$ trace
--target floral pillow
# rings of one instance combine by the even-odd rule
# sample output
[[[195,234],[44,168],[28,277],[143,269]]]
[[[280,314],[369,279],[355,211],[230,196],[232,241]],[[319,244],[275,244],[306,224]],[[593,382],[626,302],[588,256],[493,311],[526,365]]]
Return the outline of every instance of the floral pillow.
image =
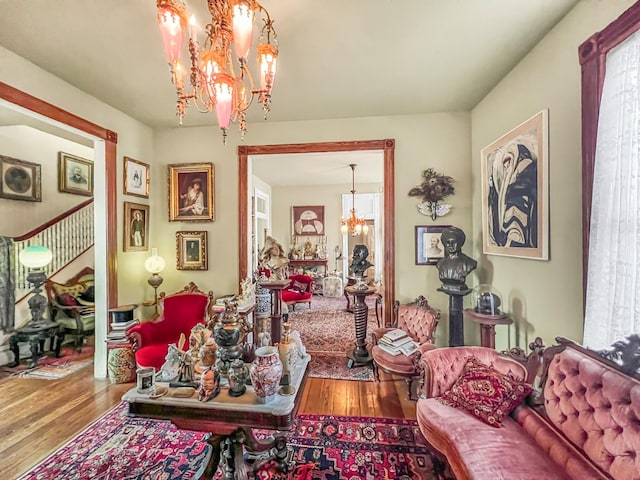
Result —
[[[510,375],[504,375],[493,368],[480,362],[475,356],[468,356],[462,374],[456,381],[449,391],[443,393],[440,402],[467,411],[493,427],[499,428],[503,419],[532,391],[532,387],[525,382]]]

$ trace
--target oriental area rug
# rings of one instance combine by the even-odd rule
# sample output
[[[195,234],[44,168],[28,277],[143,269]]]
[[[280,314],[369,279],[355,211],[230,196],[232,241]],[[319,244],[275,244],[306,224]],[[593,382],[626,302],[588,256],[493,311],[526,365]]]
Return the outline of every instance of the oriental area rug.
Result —
[[[447,464],[437,460],[413,420],[315,415],[298,415],[294,428],[288,435],[293,452],[294,470],[287,474],[279,473],[269,464],[255,474],[255,480],[352,480],[369,479],[374,480],[393,479],[454,480]],[[17,480],[199,480],[211,453],[206,434],[176,429],[170,422],[127,417],[127,404],[122,403]],[[257,436],[264,437],[272,432],[258,431]],[[220,470],[215,478],[221,478]]]
[[[32,368],[26,364],[27,360],[21,359],[22,363],[16,367],[0,366],[0,377],[13,376],[19,376],[23,378],[36,378],[52,380],[63,378],[93,364],[94,352],[93,346],[84,346],[79,353],[72,347],[63,347],[59,358],[54,357],[51,353],[38,359],[37,365]]]
[[[346,311],[346,301],[344,297],[334,298],[319,296],[314,296],[309,309],[306,304],[296,306],[295,310],[289,310],[289,320],[292,325],[292,330],[300,331],[300,337],[308,352],[311,356],[310,377],[366,381],[373,381],[373,374],[371,366],[348,368],[346,352],[348,348],[353,346],[355,342],[355,331],[354,314]],[[370,332],[377,327],[373,299],[368,298],[369,312],[367,330],[367,343]]]

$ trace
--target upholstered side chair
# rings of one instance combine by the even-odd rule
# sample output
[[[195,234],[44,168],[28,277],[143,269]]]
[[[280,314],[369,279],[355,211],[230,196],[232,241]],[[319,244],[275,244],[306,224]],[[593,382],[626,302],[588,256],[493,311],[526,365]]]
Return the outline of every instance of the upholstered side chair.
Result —
[[[375,381],[380,381],[379,373],[380,369],[388,373],[404,377],[407,383],[409,400],[417,400],[418,384],[421,378],[419,370],[419,363],[422,353],[437,348],[434,344],[435,333],[440,317],[440,312],[431,307],[423,296],[419,296],[414,302],[406,304],[400,304],[397,300],[394,305],[392,326],[375,329],[371,334],[373,366]],[[403,354],[393,355],[385,351],[378,346],[379,341],[385,333],[396,328],[404,330],[419,346],[416,352],[408,356]]]
[[[127,336],[132,342],[137,365],[141,367],[155,367],[157,371],[162,367],[170,344],[177,344],[182,333],[185,337],[185,344],[183,350],[188,348],[188,341],[192,328],[198,324],[207,324],[209,313],[208,306],[213,303],[213,292],[203,293],[192,281],[182,291],[169,295],[162,292],[159,301],[162,307],[162,313],[152,321],[140,323],[127,330]]]

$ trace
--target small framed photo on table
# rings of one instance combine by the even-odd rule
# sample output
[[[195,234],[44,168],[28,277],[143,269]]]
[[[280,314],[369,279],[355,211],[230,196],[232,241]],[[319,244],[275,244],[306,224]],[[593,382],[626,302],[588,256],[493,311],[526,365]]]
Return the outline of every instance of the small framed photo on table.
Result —
[[[149,165],[125,156],[124,161],[123,177],[124,179],[123,193],[129,195],[145,198],[149,198]]]
[[[93,170],[93,162],[64,152],[59,152],[59,167],[58,169],[59,191],[78,195],[93,196],[94,179]]]
[[[11,157],[0,155],[0,198],[18,200],[39,202],[42,201],[41,192],[41,165],[16,159]]]
[[[423,225],[419,226],[415,226],[415,265],[436,265],[439,260],[444,257],[444,246],[440,238],[442,233],[445,229],[450,227],[450,225],[426,226]]]
[[[177,253],[177,270],[208,270],[207,231],[176,231]]]

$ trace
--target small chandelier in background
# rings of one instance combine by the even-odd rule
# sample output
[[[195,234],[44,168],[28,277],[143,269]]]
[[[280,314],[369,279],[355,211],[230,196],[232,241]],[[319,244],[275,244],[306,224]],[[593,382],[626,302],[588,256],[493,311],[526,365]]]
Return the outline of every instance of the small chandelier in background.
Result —
[[[206,0],[212,20],[204,28],[206,35],[202,47],[197,40],[196,23],[194,15],[188,16],[184,0],[157,0],[158,20],[164,48],[171,71],[172,80],[177,92],[177,113],[181,124],[186,109],[192,102],[198,111],[205,113],[215,110],[225,143],[229,125],[232,120],[238,122],[242,137],[246,132],[246,112],[256,95],[263,106],[265,119],[270,109],[270,98],[275,76],[278,53],[277,35],[273,27],[273,21],[266,10],[255,0]],[[248,67],[248,55],[252,40],[254,17],[262,13],[263,23],[257,47],[257,59],[260,76],[260,87],[256,89]],[[183,47],[183,33],[188,29],[189,36],[187,43],[190,60],[190,71],[189,80],[193,91],[185,93],[185,78],[188,72],[180,60]],[[236,73],[231,49],[232,43],[238,64]]]
[[[352,171],[352,188],[351,192],[352,196],[352,207],[350,216],[346,220],[343,216],[341,219],[341,232],[344,236],[350,232],[353,236],[362,234],[367,235],[369,228],[364,218],[360,218],[356,215],[355,204],[355,170],[356,164],[348,164]]]

